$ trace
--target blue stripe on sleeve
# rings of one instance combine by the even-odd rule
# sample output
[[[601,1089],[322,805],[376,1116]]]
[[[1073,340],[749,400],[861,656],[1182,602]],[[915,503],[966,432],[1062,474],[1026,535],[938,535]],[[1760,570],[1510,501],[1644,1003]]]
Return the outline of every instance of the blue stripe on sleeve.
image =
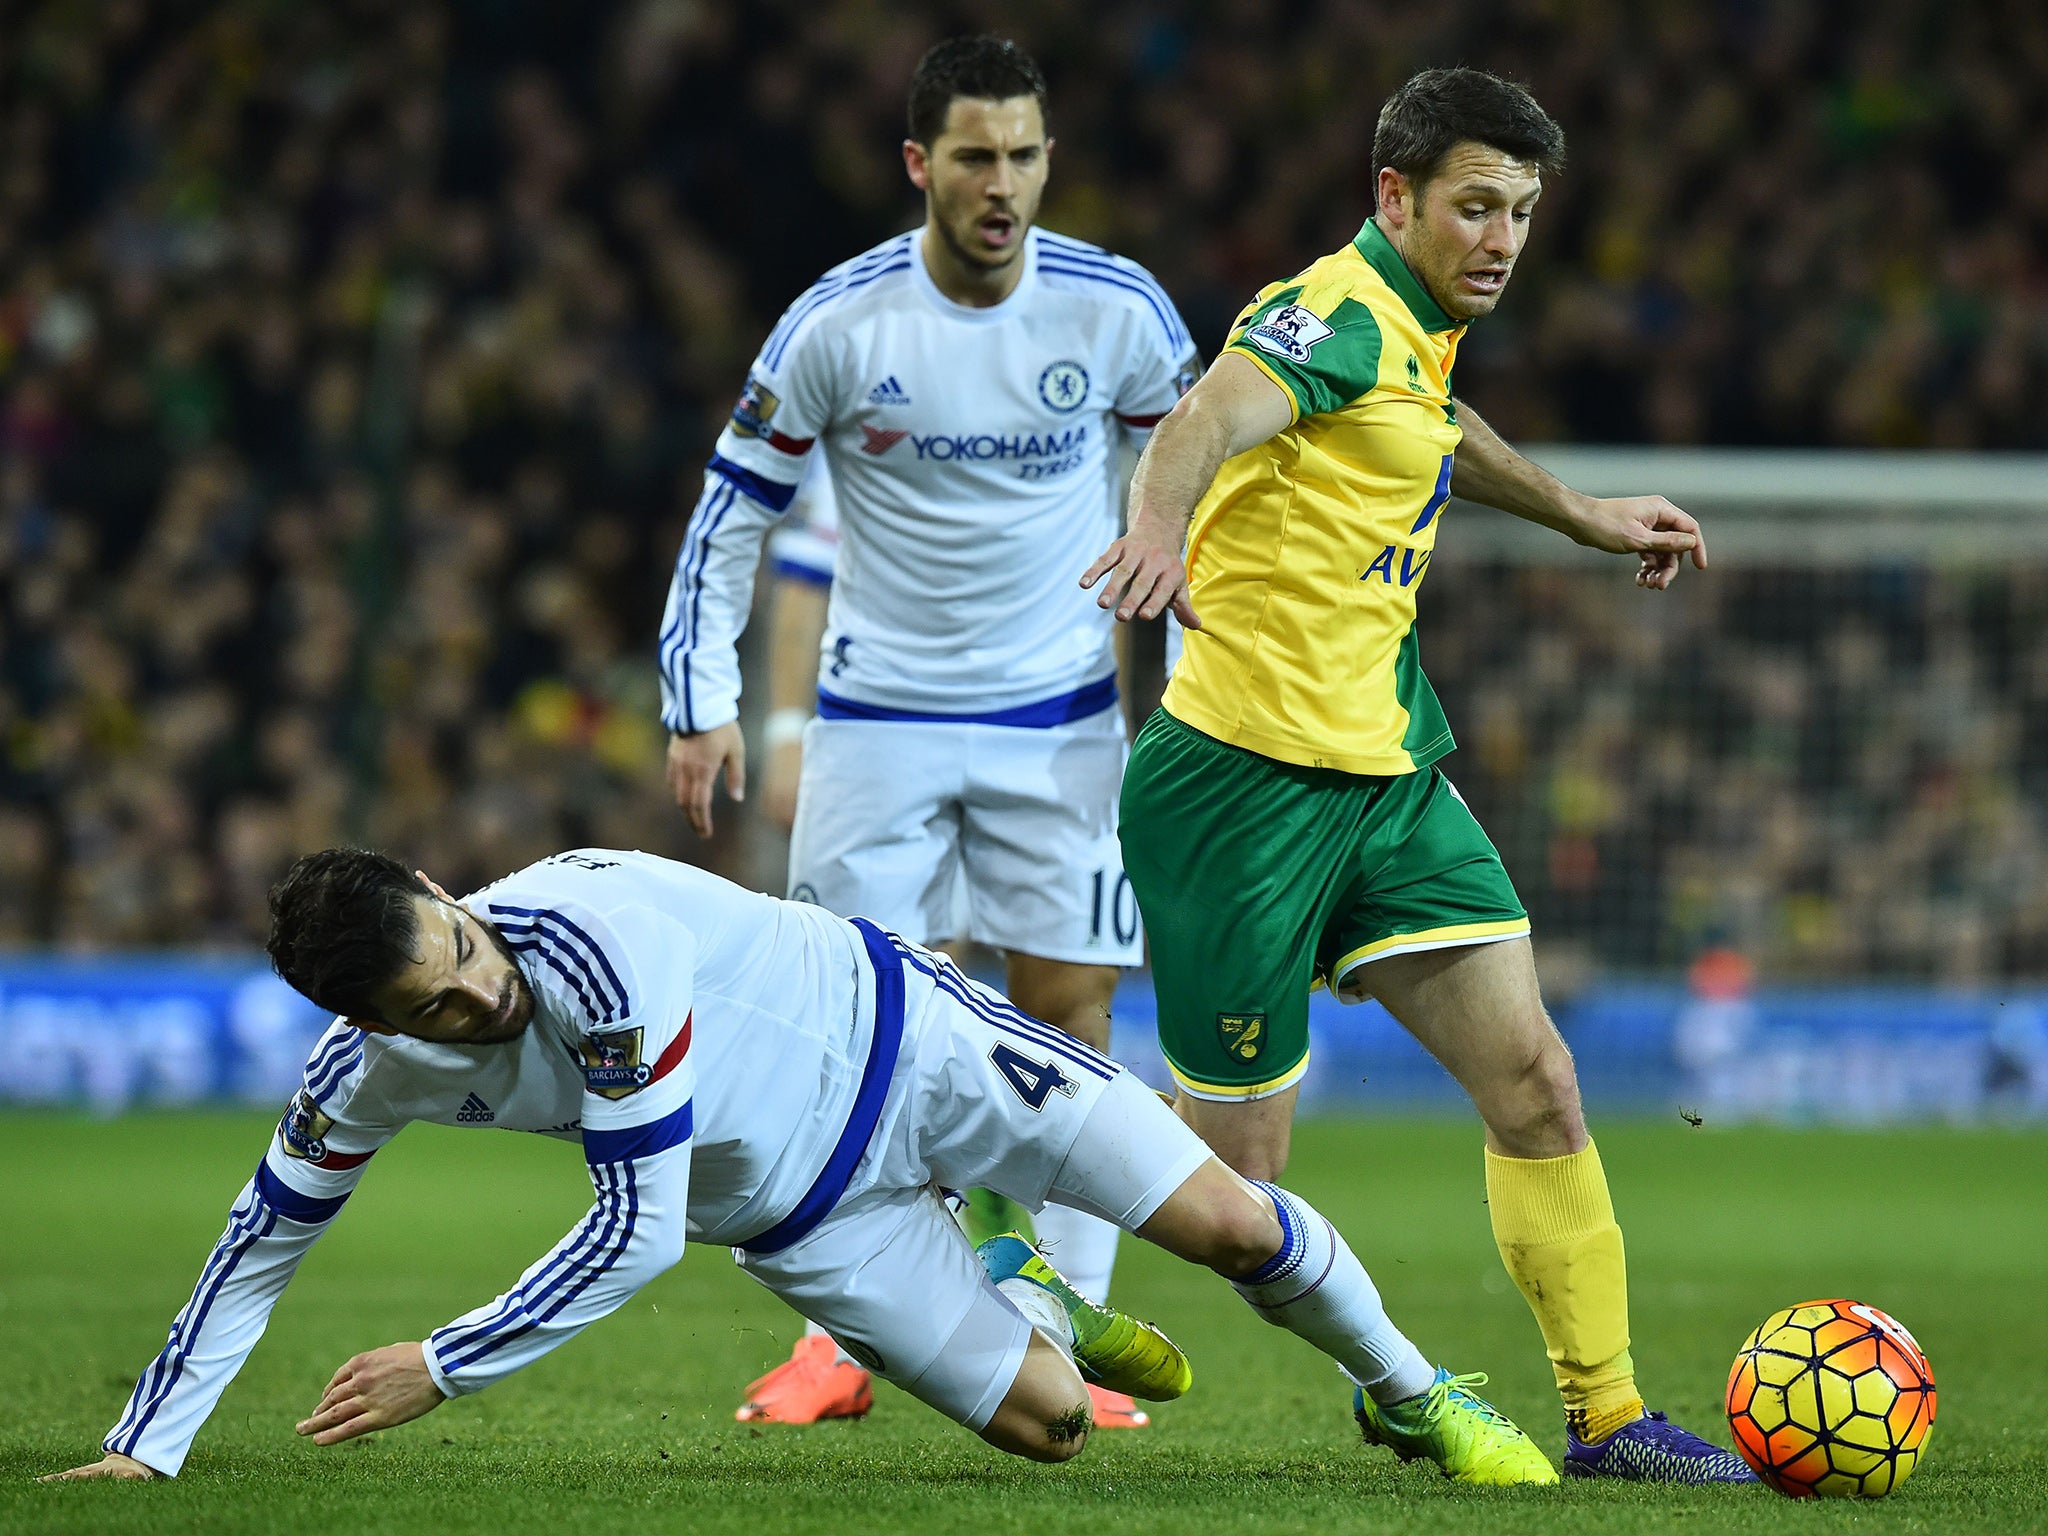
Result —
[[[705,541],[739,491],[734,484],[721,478],[714,487],[707,476],[706,489],[694,510],[679,552],[672,584],[676,594],[676,613],[664,630],[658,649],[659,663],[682,707],[682,721],[671,728],[695,731],[689,664],[690,652],[695,643],[695,580],[691,567],[696,558],[698,545]]]
[[[720,475],[752,499],[778,513],[784,512],[793,500],[797,487],[794,483],[785,484],[767,478],[715,453],[708,464],[709,472]]]
[[[246,1211],[239,1211],[211,1257],[198,1289],[173,1324],[167,1344],[152,1367],[155,1379],[146,1395],[140,1390],[130,1409],[132,1420],[125,1429],[119,1425],[104,1443],[107,1449],[129,1455],[175,1386],[194,1341],[200,1336],[208,1315],[221,1290],[246,1254],[275,1228],[278,1212],[260,1201]]]
[[[454,1369],[454,1354],[488,1338],[493,1330],[504,1326],[525,1306],[528,1297],[546,1295],[564,1282],[566,1272],[601,1245],[617,1216],[611,1170],[600,1167],[591,1171],[600,1199],[571,1238],[561,1243],[539,1271],[506,1294],[486,1315],[467,1324],[451,1324],[434,1334],[435,1347],[446,1369]]]
[[[556,1294],[548,1308],[535,1314],[530,1308],[547,1290],[528,1295],[523,1287],[514,1294],[526,1318],[503,1332],[474,1343],[460,1358],[450,1360],[437,1342],[437,1354],[441,1355],[444,1372],[468,1367],[553,1318],[601,1275],[613,1267],[629,1246],[638,1215],[637,1182],[631,1162],[619,1165],[622,1178],[609,1189],[604,1227],[595,1234],[595,1246],[606,1250],[593,1259],[579,1256],[575,1264],[557,1274],[550,1287]]]
[[[592,1010],[593,1024],[610,1024],[632,1014],[630,996],[601,945],[581,927],[559,911],[524,908],[494,903],[488,907],[509,945],[514,936],[539,939],[549,946],[540,952],[554,964],[555,954],[577,966],[603,1011]],[[587,1008],[591,1008],[591,997],[579,985],[575,988]],[[502,922],[507,917],[523,919],[520,924]]]
[[[332,1219],[348,1199],[348,1194],[327,1198],[305,1195],[286,1183],[273,1171],[266,1160],[259,1163],[255,1178],[258,1193],[277,1213],[291,1220],[308,1224],[322,1224]]]
[[[693,1100],[687,1102],[659,1120],[640,1125],[612,1130],[594,1130],[586,1127],[582,1133],[586,1161],[593,1165],[617,1163],[650,1156],[686,1142],[693,1133]]]

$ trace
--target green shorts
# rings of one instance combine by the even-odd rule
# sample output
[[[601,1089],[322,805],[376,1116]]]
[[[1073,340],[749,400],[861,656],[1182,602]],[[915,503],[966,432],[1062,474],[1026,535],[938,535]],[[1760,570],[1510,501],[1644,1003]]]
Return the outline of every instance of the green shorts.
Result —
[[[1434,767],[1382,778],[1293,765],[1218,741],[1160,710],[1150,717],[1133,748],[1122,790],[1120,831],[1124,860],[1149,936],[1162,1048],[1183,1090],[1201,1098],[1250,1100],[1297,1083],[1308,1065],[1308,995],[1319,980],[1349,1002],[1367,995],[1358,967],[1395,954],[1526,936],[1530,925],[1494,846],[1446,777]]]

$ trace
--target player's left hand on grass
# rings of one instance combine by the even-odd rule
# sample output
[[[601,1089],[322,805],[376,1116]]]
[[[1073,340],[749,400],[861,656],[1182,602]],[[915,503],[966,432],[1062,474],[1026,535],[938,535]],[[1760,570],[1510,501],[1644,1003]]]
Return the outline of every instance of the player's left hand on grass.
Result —
[[[1190,602],[1186,568],[1181,555],[1186,530],[1158,527],[1141,518],[1121,537],[1114,541],[1081,575],[1080,586],[1089,591],[1107,575],[1108,579],[1097,599],[1099,608],[1114,608],[1117,620],[1154,619],[1169,606],[1186,629],[1198,629],[1202,626]]]
[[[1708,563],[1704,535],[1698,521],[1659,495],[1627,498],[1588,499],[1582,517],[1573,534],[1577,541],[1609,552],[1639,555],[1636,585],[1657,591],[1668,588],[1688,554],[1696,568],[1706,570]]]
[[[43,1483],[92,1480],[122,1480],[143,1481],[154,1480],[158,1475],[153,1469],[129,1456],[116,1452],[108,1452],[99,1461],[60,1472],[47,1474],[36,1480]]]
[[[426,1366],[422,1343],[406,1342],[363,1353],[347,1361],[335,1374],[311,1416],[297,1423],[296,1432],[324,1446],[404,1423],[422,1416],[447,1400]]]

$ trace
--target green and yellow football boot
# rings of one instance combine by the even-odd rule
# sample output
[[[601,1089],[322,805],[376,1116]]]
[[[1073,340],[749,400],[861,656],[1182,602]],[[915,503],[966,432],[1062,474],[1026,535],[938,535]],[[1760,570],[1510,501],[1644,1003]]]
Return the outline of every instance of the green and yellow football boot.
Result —
[[[992,1190],[974,1188],[959,1192],[954,1209],[955,1217],[972,1246],[979,1248],[983,1243],[1005,1234],[1021,1234],[1028,1240],[1034,1235],[1030,1213],[1017,1202]]]
[[[1390,1406],[1376,1405],[1360,1390],[1354,1394],[1354,1413],[1366,1443],[1389,1446],[1404,1461],[1425,1458],[1435,1462],[1452,1481],[1482,1486],[1554,1485],[1560,1476],[1537,1446],[1507,1417],[1472,1390],[1489,1380],[1483,1372],[1454,1376],[1440,1367],[1430,1388],[1418,1396]]]
[[[1021,1236],[1012,1232],[989,1239],[975,1250],[983,1266],[997,1284],[1018,1279],[1047,1291],[1063,1308],[1074,1334],[1074,1359],[1087,1382],[1149,1401],[1173,1400],[1190,1390],[1192,1370],[1183,1352],[1158,1329],[1106,1305],[1099,1305],[1086,1299]]]

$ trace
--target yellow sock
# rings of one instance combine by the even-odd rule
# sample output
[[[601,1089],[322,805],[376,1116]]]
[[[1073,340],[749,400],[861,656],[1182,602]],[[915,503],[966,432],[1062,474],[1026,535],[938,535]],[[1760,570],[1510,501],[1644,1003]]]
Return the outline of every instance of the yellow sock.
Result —
[[[1643,1414],[1643,1405],[1635,1386],[1629,1344],[1624,1248],[1597,1148],[1590,1143],[1578,1153],[1550,1159],[1514,1159],[1486,1150],[1485,1161],[1489,1208],[1496,1241],[1505,1266],[1536,1314],[1571,1428],[1581,1439],[1595,1444]]]

